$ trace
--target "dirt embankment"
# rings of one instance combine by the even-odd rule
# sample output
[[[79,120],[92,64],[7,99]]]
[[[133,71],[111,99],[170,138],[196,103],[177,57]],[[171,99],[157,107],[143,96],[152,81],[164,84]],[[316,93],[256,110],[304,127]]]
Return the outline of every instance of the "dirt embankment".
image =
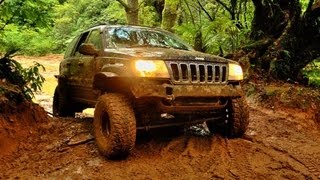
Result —
[[[33,146],[29,142],[25,143],[24,142],[29,136],[40,133],[45,130],[48,122],[48,118],[46,113],[43,108],[38,105],[25,101],[21,92],[18,88],[12,85],[7,84],[0,82],[0,88],[1,92],[0,93],[0,160],[9,160],[15,157],[15,154],[19,155],[19,151],[21,151],[26,146]]]

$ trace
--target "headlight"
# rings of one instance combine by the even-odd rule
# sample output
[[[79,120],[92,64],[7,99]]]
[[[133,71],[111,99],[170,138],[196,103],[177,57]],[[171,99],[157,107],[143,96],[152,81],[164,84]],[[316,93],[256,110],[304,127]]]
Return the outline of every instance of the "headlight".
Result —
[[[151,77],[164,78],[168,78],[170,77],[166,66],[164,61],[160,60],[136,60],[135,63],[135,71],[138,76],[143,77]]]
[[[241,66],[237,64],[234,64],[230,63],[229,66],[229,75],[228,80],[232,80],[236,81],[243,80],[243,72]]]

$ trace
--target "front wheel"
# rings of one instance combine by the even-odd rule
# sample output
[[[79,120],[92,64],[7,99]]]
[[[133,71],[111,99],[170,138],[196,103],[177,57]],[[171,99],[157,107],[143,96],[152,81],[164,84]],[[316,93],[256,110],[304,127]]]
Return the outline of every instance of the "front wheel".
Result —
[[[225,136],[230,137],[241,137],[246,131],[249,124],[249,111],[248,106],[245,101],[244,98],[234,98],[236,99],[231,99],[227,106],[225,110],[225,118],[218,122],[207,122],[208,127],[211,132],[217,132]]]
[[[72,105],[70,104],[72,104],[68,98],[67,93],[67,91],[62,86],[58,85],[55,90],[53,100],[53,107],[52,105],[53,114],[54,116],[67,117],[74,117],[75,113],[75,111]]]
[[[136,136],[136,124],[135,115],[132,107],[129,100],[125,95],[116,93],[109,93],[99,97],[98,101],[95,108],[94,116],[94,120],[93,124],[96,143],[101,154],[109,158],[119,158],[124,157],[128,155],[135,144]]]

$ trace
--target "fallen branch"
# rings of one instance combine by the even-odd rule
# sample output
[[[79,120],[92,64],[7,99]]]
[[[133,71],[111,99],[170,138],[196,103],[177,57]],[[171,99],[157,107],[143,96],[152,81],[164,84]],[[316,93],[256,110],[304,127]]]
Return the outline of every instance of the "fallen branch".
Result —
[[[92,137],[89,137],[89,138],[73,142],[72,141],[68,142],[67,146],[69,147],[73,146],[71,147],[84,144],[91,142],[96,138]]]

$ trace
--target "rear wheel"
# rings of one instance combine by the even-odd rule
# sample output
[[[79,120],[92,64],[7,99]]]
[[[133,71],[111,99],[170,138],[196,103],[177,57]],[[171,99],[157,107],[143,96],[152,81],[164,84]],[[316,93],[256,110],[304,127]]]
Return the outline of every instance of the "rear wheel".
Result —
[[[208,127],[211,132],[216,132],[228,137],[240,137],[246,132],[249,122],[249,111],[248,106],[245,101],[244,98],[234,98],[236,99],[231,99],[227,106],[225,110],[226,116],[222,121],[214,122],[209,122],[207,123]]]
[[[74,106],[72,106],[72,103],[68,100],[67,96],[67,92],[64,88],[59,85],[58,85],[55,90],[53,100],[53,114],[54,116],[67,117],[74,117],[75,113]]]
[[[129,100],[124,94],[111,93],[100,96],[96,105],[94,115],[94,123],[93,121],[95,139],[99,150],[101,154],[109,158],[119,158],[124,157],[128,155],[135,144],[136,136],[136,124],[135,115]]]

